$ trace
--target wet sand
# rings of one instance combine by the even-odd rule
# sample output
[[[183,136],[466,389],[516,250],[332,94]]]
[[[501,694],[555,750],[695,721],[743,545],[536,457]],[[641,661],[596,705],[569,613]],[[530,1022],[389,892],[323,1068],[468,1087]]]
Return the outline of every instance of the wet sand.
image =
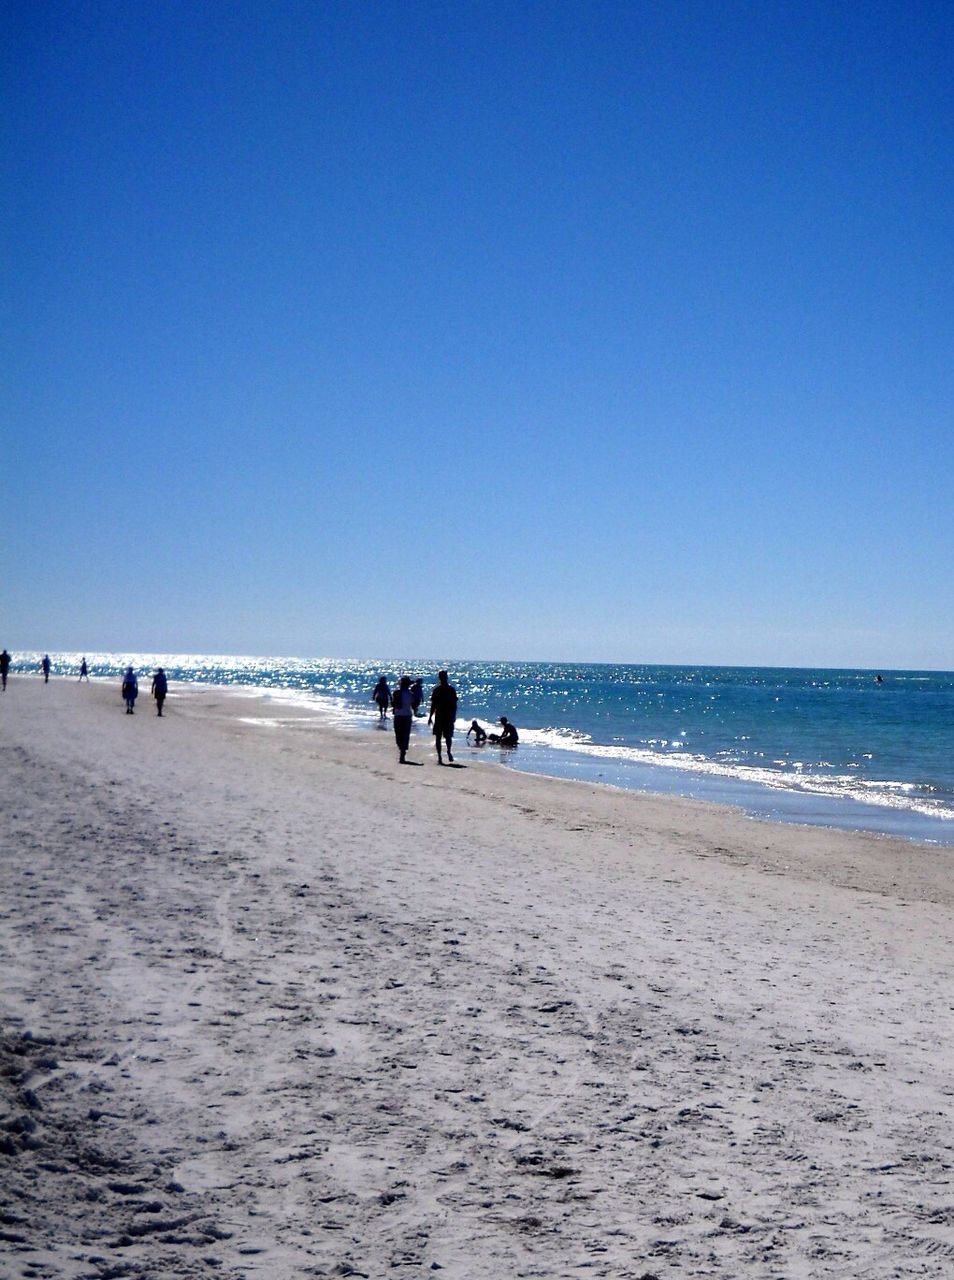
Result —
[[[729,809],[513,773],[459,751],[460,769],[438,768],[427,733],[416,733],[410,755],[424,767],[399,768],[391,733],[330,731],[306,709],[218,690],[173,690],[161,720],[146,697],[125,717],[117,687],[17,677],[0,700],[4,787],[0,836],[0,1274],[16,1277],[450,1277],[473,1280],[519,1277],[940,1277],[954,1274],[954,912],[954,852],[867,836],[755,822]]]

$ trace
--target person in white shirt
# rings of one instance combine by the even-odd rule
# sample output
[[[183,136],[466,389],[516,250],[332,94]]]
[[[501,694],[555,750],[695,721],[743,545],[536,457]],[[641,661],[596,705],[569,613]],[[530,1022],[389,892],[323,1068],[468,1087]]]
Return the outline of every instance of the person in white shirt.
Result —
[[[413,694],[409,675],[403,675],[393,693],[391,701],[392,705],[392,715],[395,738],[399,752],[399,763],[406,764],[406,755],[409,745],[411,727],[413,719]]]

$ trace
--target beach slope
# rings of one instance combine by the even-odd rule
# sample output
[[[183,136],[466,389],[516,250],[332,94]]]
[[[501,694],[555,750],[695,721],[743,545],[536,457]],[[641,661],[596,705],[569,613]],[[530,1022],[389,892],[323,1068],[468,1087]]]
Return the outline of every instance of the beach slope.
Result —
[[[462,768],[438,768],[425,733],[411,741],[416,767],[399,768],[390,733],[330,731],[309,709],[221,690],[174,690],[161,720],[146,698],[126,717],[116,687],[18,677],[0,700],[3,793],[0,838],[0,1261],[10,1277],[202,1277],[443,1276],[474,1280],[526,1277],[943,1277],[954,1273],[954,1135],[950,1049],[954,1027],[953,851],[749,820],[731,810],[512,773],[461,750]]]

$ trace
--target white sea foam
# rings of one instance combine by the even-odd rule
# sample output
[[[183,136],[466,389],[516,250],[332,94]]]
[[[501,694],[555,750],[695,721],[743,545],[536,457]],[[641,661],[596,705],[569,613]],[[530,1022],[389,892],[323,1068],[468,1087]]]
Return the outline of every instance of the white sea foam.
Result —
[[[511,762],[540,772],[595,768],[621,785],[651,788],[664,771],[672,779],[725,779],[727,793],[734,784],[880,808],[899,817],[906,814],[948,822],[954,820],[954,790],[950,783],[950,754],[943,749],[950,732],[950,681],[920,673],[893,673],[870,701],[870,673],[805,673],[731,669],[562,667],[557,664],[457,663],[463,700],[486,723],[502,707],[518,722],[523,750]],[[434,663],[399,660],[370,661],[200,654],[79,652],[51,654],[55,675],[74,676],[84,655],[94,679],[115,680],[129,662],[143,676],[162,664],[172,680],[172,696],[198,696],[206,685],[227,686],[236,697],[267,701],[271,714],[247,718],[266,728],[283,722],[282,705],[305,709],[323,726],[352,729],[378,722],[369,694],[378,674],[437,670]],[[15,655],[21,671],[35,674],[42,652]],[[458,721],[458,733],[465,735],[472,712]],[[554,717],[547,727],[527,727],[548,717]],[[938,687],[925,695],[920,687],[933,681]],[[918,686],[899,700],[903,685]]]
[[[588,735],[560,729],[521,729],[521,742],[531,746],[566,752],[599,760],[728,779],[772,789],[843,799],[921,814],[932,818],[954,821],[954,809],[929,795],[919,795],[920,786],[902,781],[866,779],[850,774],[823,774],[806,772],[802,763],[778,760],[775,769],[722,761],[686,751],[678,742],[669,744],[672,750],[652,750],[618,744],[608,745],[594,743]]]

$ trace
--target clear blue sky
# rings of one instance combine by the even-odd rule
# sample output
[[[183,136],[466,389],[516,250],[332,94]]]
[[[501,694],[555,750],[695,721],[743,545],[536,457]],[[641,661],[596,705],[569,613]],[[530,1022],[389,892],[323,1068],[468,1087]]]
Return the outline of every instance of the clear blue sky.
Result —
[[[3,56],[3,393],[1,645],[27,647],[352,656],[407,655],[954,668],[954,7],[948,3],[295,3],[50,3],[12,3]]]

